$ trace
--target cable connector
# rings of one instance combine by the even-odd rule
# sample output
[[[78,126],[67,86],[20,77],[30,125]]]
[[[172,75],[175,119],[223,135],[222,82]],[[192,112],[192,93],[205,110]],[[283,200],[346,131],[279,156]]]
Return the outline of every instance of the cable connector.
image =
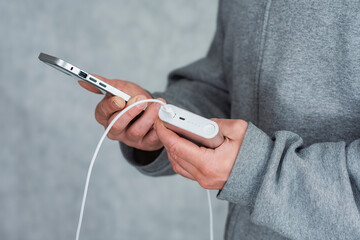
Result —
[[[162,106],[161,110],[165,112],[171,116],[171,118],[173,118],[177,115],[176,114],[172,108],[167,104],[166,104]]]

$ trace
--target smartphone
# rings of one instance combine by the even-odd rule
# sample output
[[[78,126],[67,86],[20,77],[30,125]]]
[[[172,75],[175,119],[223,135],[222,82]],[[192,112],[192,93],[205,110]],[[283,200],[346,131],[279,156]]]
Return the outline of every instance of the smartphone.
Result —
[[[131,97],[131,96],[107,83],[79,68],[61,59],[41,52],[38,58],[45,63],[66,74],[70,76],[76,77],[77,79],[82,80],[91,84],[96,87],[104,94],[106,93],[106,92],[111,94],[122,98],[127,102]]]

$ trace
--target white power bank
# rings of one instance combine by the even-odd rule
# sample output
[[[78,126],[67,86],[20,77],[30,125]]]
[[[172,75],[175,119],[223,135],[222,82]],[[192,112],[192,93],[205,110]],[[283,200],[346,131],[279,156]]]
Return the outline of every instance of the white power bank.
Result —
[[[167,106],[162,106],[159,111],[159,118],[164,122],[166,127],[184,137],[188,139],[192,140],[196,143],[209,148],[215,148],[219,146],[223,143],[224,139],[223,135],[222,135],[216,122],[200,116],[191,112],[167,103]],[[172,111],[168,111],[170,107]]]

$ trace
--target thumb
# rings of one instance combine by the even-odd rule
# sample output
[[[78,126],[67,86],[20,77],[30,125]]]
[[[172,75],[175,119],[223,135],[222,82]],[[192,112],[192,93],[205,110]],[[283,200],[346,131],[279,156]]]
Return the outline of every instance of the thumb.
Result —
[[[242,140],[246,132],[248,124],[247,122],[240,119],[210,119],[212,120],[218,124],[219,128],[219,130],[223,135],[231,140]]]

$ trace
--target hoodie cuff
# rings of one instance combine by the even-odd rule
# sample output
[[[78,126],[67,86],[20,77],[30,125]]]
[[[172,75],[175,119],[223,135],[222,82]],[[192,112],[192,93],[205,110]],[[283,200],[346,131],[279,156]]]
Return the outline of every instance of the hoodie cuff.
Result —
[[[246,206],[253,206],[257,194],[262,183],[267,164],[269,158],[274,144],[271,138],[253,124],[250,121],[241,147],[231,173],[227,181],[222,190],[220,190],[217,197],[222,200],[225,200],[236,204],[240,204]]]

